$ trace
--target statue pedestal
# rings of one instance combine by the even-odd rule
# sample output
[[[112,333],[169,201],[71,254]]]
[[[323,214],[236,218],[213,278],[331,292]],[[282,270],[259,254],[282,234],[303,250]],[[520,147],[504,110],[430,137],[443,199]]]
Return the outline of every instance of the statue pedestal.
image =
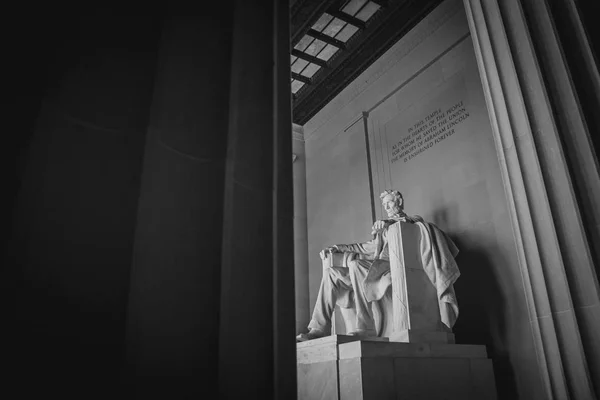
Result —
[[[297,344],[298,374],[298,400],[318,399],[339,400],[404,399],[428,399],[493,400],[497,398],[496,393],[492,363],[487,357],[485,346],[435,343],[402,343],[381,341],[359,340],[350,336],[334,335]]]

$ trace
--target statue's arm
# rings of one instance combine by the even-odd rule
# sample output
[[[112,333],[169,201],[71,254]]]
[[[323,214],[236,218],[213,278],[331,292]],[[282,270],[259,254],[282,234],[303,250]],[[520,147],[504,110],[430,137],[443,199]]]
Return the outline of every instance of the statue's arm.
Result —
[[[379,220],[374,223],[371,229],[372,229],[371,234],[375,235],[380,232],[385,232],[389,226],[397,222],[396,220],[390,219],[388,220]]]
[[[333,247],[340,252],[349,252],[366,255],[374,255],[377,249],[377,245],[376,238],[367,242],[362,243],[346,244],[342,244],[334,245]]]
[[[397,222],[394,220],[379,220],[381,221],[376,221],[372,228],[371,234],[376,236],[375,238],[367,242],[348,244],[337,244],[323,249],[320,253],[321,258],[325,258],[327,254],[334,252],[349,252],[367,256],[375,256],[378,249],[378,241],[382,240],[385,242],[387,234],[387,228]]]

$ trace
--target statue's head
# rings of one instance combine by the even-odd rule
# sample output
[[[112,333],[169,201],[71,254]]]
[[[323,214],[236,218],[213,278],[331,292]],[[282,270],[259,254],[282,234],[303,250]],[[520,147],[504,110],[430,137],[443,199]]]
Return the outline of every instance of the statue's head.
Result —
[[[402,194],[398,191],[390,190],[385,190],[380,196],[381,201],[384,209],[387,213],[390,218],[399,216],[403,214],[403,198]]]

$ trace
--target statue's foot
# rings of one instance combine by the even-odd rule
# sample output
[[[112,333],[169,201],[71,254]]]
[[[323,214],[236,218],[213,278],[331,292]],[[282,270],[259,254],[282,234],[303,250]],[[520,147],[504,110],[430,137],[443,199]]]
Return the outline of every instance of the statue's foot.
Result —
[[[360,338],[377,337],[377,332],[373,329],[358,329],[356,330],[347,334],[350,336],[358,337]]]
[[[307,333],[303,333],[299,334],[296,338],[297,342],[301,342],[314,339],[320,338],[326,336],[326,334],[324,331],[317,329],[312,329]]]

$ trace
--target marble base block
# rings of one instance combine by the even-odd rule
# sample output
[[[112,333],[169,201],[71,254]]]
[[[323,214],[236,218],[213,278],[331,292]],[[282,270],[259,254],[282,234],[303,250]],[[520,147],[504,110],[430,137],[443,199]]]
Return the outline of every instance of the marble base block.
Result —
[[[346,335],[333,335],[325,337],[297,343],[297,368],[298,400],[321,399],[339,399],[339,379],[338,375],[339,345],[345,343],[358,340],[357,338]]]
[[[425,332],[416,330],[406,329],[390,335],[389,340],[391,342],[414,343],[438,343],[455,344],[455,338],[453,333],[445,332]]]
[[[388,338],[375,337],[364,339],[365,338],[360,339],[354,336],[348,335],[333,335],[298,343],[297,344],[297,362],[300,364],[310,364],[324,361],[337,360],[339,357],[339,345],[345,343],[362,340],[363,341],[367,341],[388,342]]]
[[[358,340],[349,336],[338,335],[298,344],[298,399],[364,400],[387,399],[399,400],[412,399],[428,399],[493,400],[497,399],[492,362],[487,356],[485,346],[477,345],[463,345],[439,343],[405,343]]]

